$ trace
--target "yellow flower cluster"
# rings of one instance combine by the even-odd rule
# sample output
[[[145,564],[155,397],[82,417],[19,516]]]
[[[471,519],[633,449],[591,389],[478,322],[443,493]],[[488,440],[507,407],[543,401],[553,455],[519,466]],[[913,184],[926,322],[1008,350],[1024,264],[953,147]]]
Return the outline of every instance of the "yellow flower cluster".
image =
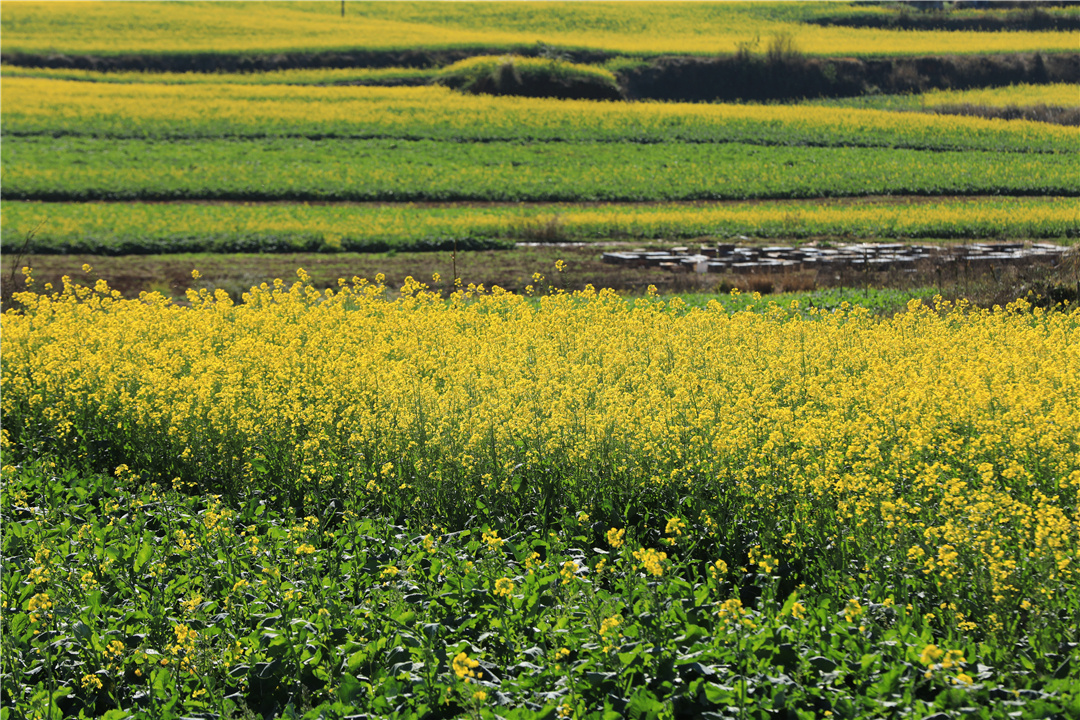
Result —
[[[559,573],[562,585],[566,585],[572,582],[575,578],[579,566],[574,560],[568,560],[563,563]]]
[[[662,563],[667,559],[667,553],[645,548],[640,548],[634,551],[633,556],[641,563],[643,568],[650,574],[658,577],[663,575],[663,567]]]
[[[52,615],[51,611],[54,605],[48,593],[42,593],[34,594],[27,602],[27,610],[31,624],[35,624],[39,622],[47,622],[51,619]]]
[[[924,674],[926,678],[932,677],[935,670],[953,670],[957,673],[953,681],[964,684],[972,684],[972,679],[961,671],[966,661],[962,651],[954,649],[945,651],[934,644],[927,644],[919,655],[919,662],[928,667]]]
[[[461,652],[454,657],[452,663],[452,667],[454,672],[457,677],[467,683],[480,676],[475,670],[479,665],[479,661],[468,657],[467,653]]]
[[[739,598],[731,598],[719,604],[717,612],[718,621],[723,628],[730,629],[737,629],[741,627],[754,628],[756,624],[754,622]]]
[[[852,623],[860,619],[865,611],[865,609],[856,598],[852,598],[848,602],[843,611],[846,622]]]
[[[417,497],[497,503],[512,510],[527,501],[502,481],[555,466],[646,497],[693,496],[704,510],[718,497],[749,517],[799,519],[761,540],[762,552],[795,557],[827,536],[873,556],[906,558],[942,587],[984,587],[1005,614],[1012,598],[1067,597],[1077,592],[1077,494],[1080,489],[1080,311],[1046,312],[1019,304],[996,310],[918,305],[887,319],[860,310],[727,312],[719,301],[697,311],[649,297],[628,303],[609,293],[587,292],[534,299],[466,287],[447,302],[411,279],[392,302],[381,288],[357,279],[331,290],[281,282],[253,289],[244,305],[233,305],[224,293],[190,292],[190,307],[178,307],[156,293],[126,301],[107,291],[72,286],[54,295],[21,295],[22,308],[2,315],[0,401],[7,431],[15,439],[46,429],[57,450],[78,457],[85,433],[109,429],[103,439],[117,449],[139,447],[141,455],[122,458],[148,483],[176,478],[258,487],[270,478],[302,493],[339,482],[341,491],[381,498],[393,492],[410,505]],[[376,492],[365,488],[389,460],[409,471],[408,487]],[[641,549],[636,558],[653,576],[662,574],[663,553]],[[204,516],[200,538],[213,538],[206,526],[229,527],[224,517]],[[173,536],[180,550],[191,550],[198,539],[178,529]],[[623,546],[623,530],[606,534],[612,549]],[[489,548],[502,544],[495,530],[482,539]],[[140,465],[142,453],[164,460]]]
[[[681,518],[673,517],[668,520],[666,524],[665,531],[666,534],[671,535],[681,536],[686,528],[686,523]]]
[[[619,613],[602,620],[599,630],[599,634],[604,642],[603,650],[605,653],[610,651],[619,637],[622,637],[622,633],[618,631],[618,627],[622,623],[623,619]]]
[[[499,597],[509,598],[512,594],[515,588],[514,583],[508,578],[500,578],[495,581],[494,594]]]
[[[505,540],[499,537],[497,528],[482,532],[482,541],[488,548],[494,551],[500,550]]]

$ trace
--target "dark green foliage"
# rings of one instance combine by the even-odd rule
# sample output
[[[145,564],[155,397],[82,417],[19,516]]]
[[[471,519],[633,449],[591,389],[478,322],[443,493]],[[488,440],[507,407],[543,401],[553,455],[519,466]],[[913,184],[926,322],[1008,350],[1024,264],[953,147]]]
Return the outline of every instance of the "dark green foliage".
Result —
[[[560,709],[588,718],[645,717],[897,717],[1053,718],[1080,712],[1077,629],[1067,610],[1043,627],[1024,625],[1008,644],[987,634],[937,630],[935,601],[918,591],[922,579],[858,570],[869,558],[852,559],[851,567],[824,574],[812,556],[770,568],[748,558],[749,528],[717,535],[692,521],[683,535],[664,534],[665,513],[627,518],[579,515],[569,508],[549,529],[532,525],[534,518],[496,518],[481,511],[459,532],[387,518],[347,498],[320,498],[314,515],[297,517],[271,496],[252,495],[237,504],[145,486],[121,468],[116,479],[66,472],[49,461],[5,468],[3,506],[2,696],[4,718],[119,717],[301,717],[554,717]],[[669,554],[658,577],[635,560],[633,549],[659,547]],[[925,655],[928,644],[963,654],[963,661],[942,664]],[[476,662],[468,684],[453,669],[459,652]],[[626,545],[614,548],[606,538],[610,526],[626,527]],[[714,575],[708,568],[719,558],[730,568]]]

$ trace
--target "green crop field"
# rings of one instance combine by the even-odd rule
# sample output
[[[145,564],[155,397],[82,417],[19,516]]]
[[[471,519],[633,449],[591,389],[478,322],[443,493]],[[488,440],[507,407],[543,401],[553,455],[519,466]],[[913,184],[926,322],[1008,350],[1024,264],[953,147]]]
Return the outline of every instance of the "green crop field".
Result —
[[[194,252],[315,252],[453,249],[512,248],[515,241],[532,241],[543,238],[580,241],[628,238],[691,238],[705,236],[731,237],[752,233],[759,237],[796,238],[839,236],[850,238],[908,237],[913,238],[1049,238],[1069,242],[1080,236],[1080,214],[1075,199],[1034,197],[936,200],[915,203],[878,201],[862,203],[780,201],[768,203],[610,204],[589,207],[576,204],[453,204],[437,206],[396,203],[357,205],[163,203],[37,202],[4,202],[2,231],[11,238],[30,238],[24,251],[34,254],[76,254],[119,255]]]
[[[316,139],[349,138],[427,139],[452,142],[527,141],[531,140],[650,143],[748,143],[793,146],[895,147],[928,150],[973,150],[1070,154],[1077,144],[1078,130],[1033,122],[1002,123],[987,120],[858,109],[682,103],[611,103],[460,95],[444,88],[335,88],[202,84],[193,86],[97,83],[11,77],[4,84],[2,128],[7,136],[81,136],[162,139],[301,137]]]
[[[1075,7],[925,8],[889,3],[347,3],[3,3],[0,144],[0,720],[446,719],[1062,719],[1080,716],[1080,255],[1079,13]],[[862,240],[862,266],[734,263],[723,273],[690,272],[665,253],[811,243],[838,257]],[[867,254],[913,240],[943,247],[879,273]],[[611,263],[610,248],[668,257],[667,265]],[[768,104],[743,103],[757,83]]]
[[[452,143],[424,140],[201,140],[170,142],[67,137],[60,140],[36,137],[8,139],[4,154],[5,198],[23,200],[152,200],[177,199],[280,200],[368,200],[607,201],[776,198],[896,194],[909,195],[975,194],[1076,195],[1080,189],[1080,158],[1072,154],[922,152],[873,148],[779,147],[733,144]]]

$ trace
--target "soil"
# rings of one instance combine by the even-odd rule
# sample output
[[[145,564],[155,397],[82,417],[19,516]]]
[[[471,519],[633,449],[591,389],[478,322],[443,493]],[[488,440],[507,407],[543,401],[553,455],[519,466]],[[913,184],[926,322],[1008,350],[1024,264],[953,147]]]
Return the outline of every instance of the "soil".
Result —
[[[920,92],[935,88],[960,89],[1027,83],[1080,82],[1080,53],[870,58],[809,58],[794,52],[780,58],[749,54],[713,57],[671,56],[653,58],[648,64],[617,73],[622,97],[632,100],[706,101],[761,101],[816,97],[856,96],[871,93]],[[85,69],[103,71],[192,72],[252,72],[306,68],[380,68],[389,67],[438,68],[475,55],[505,54],[508,48],[475,48],[454,50],[352,51],[251,55],[220,53],[195,53],[100,56],[52,54],[0,53],[3,64],[28,67]],[[601,97],[616,100],[621,94],[573,83],[539,83],[535,87],[525,83],[508,94],[554,97]],[[569,51],[564,53],[571,62],[597,64],[615,56],[611,53],[592,51]],[[535,46],[509,49],[519,55],[534,56],[543,50]],[[390,84],[413,84],[391,79]]]
[[[835,272],[801,271],[743,274],[698,274],[651,267],[627,267],[602,263],[603,250],[637,248],[671,249],[673,243],[630,242],[523,245],[512,251],[474,251],[369,254],[222,254],[123,256],[40,255],[0,257],[0,283],[6,307],[12,291],[25,289],[19,267],[31,266],[38,290],[48,283],[59,289],[63,275],[88,286],[103,278],[127,297],[137,297],[140,291],[157,291],[181,301],[188,287],[224,288],[236,301],[254,285],[280,278],[291,284],[302,266],[317,288],[336,287],[338,278],[372,278],[383,272],[391,292],[409,276],[430,284],[436,272],[442,277],[434,287],[446,293],[452,290],[455,269],[463,284],[497,285],[512,292],[524,292],[528,285],[576,290],[590,284],[597,288],[612,288],[626,294],[643,294],[651,284],[663,293],[727,293],[733,288],[764,293],[805,291],[823,287],[886,287],[904,289],[935,287],[955,297],[962,296],[982,305],[1004,304],[1034,288],[1048,296],[1056,293],[1073,302],[1080,302],[1079,253],[1073,252],[1056,267],[1041,265],[978,270],[958,265],[935,267],[927,263],[915,272],[891,271],[870,273],[854,270]],[[556,260],[566,261],[567,269],[561,274],[554,269]],[[195,268],[202,274],[196,285],[190,278]],[[533,282],[533,272],[545,275],[545,281]],[[93,266],[89,274],[82,272],[83,263]]]

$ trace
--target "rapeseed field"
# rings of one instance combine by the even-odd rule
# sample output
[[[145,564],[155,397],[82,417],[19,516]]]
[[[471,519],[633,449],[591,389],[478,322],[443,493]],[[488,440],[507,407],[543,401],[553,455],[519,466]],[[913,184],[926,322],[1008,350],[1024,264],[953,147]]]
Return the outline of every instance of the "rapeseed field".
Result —
[[[784,7],[735,2],[725,6],[696,3],[645,3],[628,7],[615,3],[488,3],[480,8],[420,2],[386,4],[349,1],[342,18],[340,2],[236,3],[223,7],[203,3],[121,6],[108,3],[12,3],[1,11],[7,52],[116,55],[125,52],[156,54],[181,53],[270,53],[348,50],[357,47],[385,50],[421,47],[510,49],[534,46],[538,42],[556,46],[631,54],[657,55],[675,52],[706,55],[735,52],[741,44],[783,32],[796,33],[805,52],[812,55],[889,56],[939,53],[944,46],[953,54],[1054,51],[1075,52],[1077,32],[974,32],[910,31],[813,25],[806,22],[824,16],[885,14],[886,10],[816,3],[791,3]],[[118,48],[115,38],[125,38]]]
[[[1008,302],[982,308],[923,287],[909,304],[876,311],[814,293],[774,302],[755,293],[628,297],[572,282],[566,261],[538,269],[520,293],[444,277],[344,277],[328,288],[299,268],[294,279],[255,278],[230,294],[193,271],[178,295],[118,292],[87,263],[52,286],[34,278],[36,255],[170,253],[306,252],[447,250],[455,277],[465,248],[511,251],[517,240],[751,243],[758,239],[1076,239],[1079,226],[1077,128],[1040,121],[913,113],[942,105],[1076,107],[1075,84],[963,88],[978,67],[1058,77],[1076,52],[1075,8],[916,11],[850,3],[349,3],[3,3],[2,26],[3,307],[0,316],[0,720],[83,718],[489,718],[1060,718],[1080,716],[1080,516],[1080,319],[1064,254],[1053,288],[1025,277]],[[738,60],[774,79],[778,69],[893,67],[855,97],[812,97],[789,104],[586,101],[468,94],[428,83],[450,66],[551,71],[552,84],[588,76],[629,98],[627,73],[660,71],[649,60],[673,52]],[[891,30],[914,17],[924,28],[984,19],[1012,30]],[[934,75],[936,62],[968,73],[947,91]],[[862,298],[880,292],[864,271]]]
[[[102,282],[25,293],[3,317],[3,440],[7,451],[44,460],[5,467],[5,514],[17,522],[4,541],[27,565],[5,583],[5,666],[18,659],[51,674],[52,684],[6,700],[27,712],[116,705],[150,712],[228,712],[240,702],[317,706],[332,716],[360,703],[380,712],[422,714],[440,706],[474,714],[627,712],[674,702],[704,712],[751,703],[804,709],[831,707],[873,715],[896,703],[926,709],[989,702],[998,692],[1037,692],[1045,709],[1075,706],[1068,647],[1076,604],[1076,499],[1080,484],[1080,315],[1031,308],[1023,302],[991,310],[916,302],[894,318],[879,318],[855,307],[827,313],[797,305],[730,314],[719,300],[700,310],[650,297],[628,302],[607,291],[560,292],[557,269],[520,296],[469,285],[443,298],[411,278],[392,301],[382,285],[357,278],[323,293],[300,279],[254,287],[239,306],[207,288],[191,289],[184,307],[155,294],[125,300]],[[1004,670],[1013,646],[1035,673]],[[115,481],[82,480],[107,469]]]

